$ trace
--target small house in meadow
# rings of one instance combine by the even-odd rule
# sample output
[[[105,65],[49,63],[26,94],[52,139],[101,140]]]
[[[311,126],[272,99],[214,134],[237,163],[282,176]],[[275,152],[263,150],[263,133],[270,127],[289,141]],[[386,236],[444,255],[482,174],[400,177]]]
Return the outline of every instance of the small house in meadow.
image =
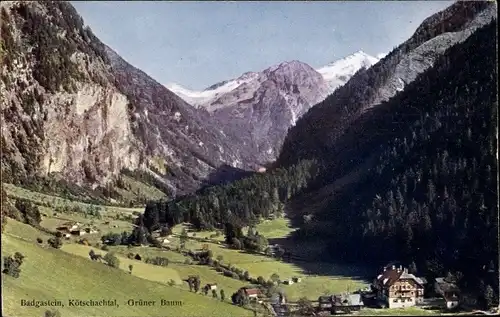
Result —
[[[64,223],[63,223],[55,229],[59,230],[57,231],[66,232],[70,232],[78,229],[80,225],[80,223],[76,222],[66,222]]]
[[[251,300],[257,300],[259,295],[260,295],[260,290],[256,288],[248,288],[244,287],[243,290],[245,295]]]
[[[73,235],[81,236],[86,234],[86,231],[82,229],[73,229],[75,230],[71,230],[70,233]]]
[[[292,279],[288,279],[284,281],[283,280],[283,284],[287,285],[291,285],[295,283],[294,282]]]
[[[444,278],[440,277],[435,279],[435,289],[436,293],[437,293],[443,297],[446,303],[446,308],[451,310],[459,306],[460,300],[460,290],[456,284],[449,282]]]
[[[324,295],[325,296],[320,296],[318,299],[318,306],[320,310],[329,310],[331,309],[333,305],[333,301],[332,296],[328,296]]]
[[[209,290],[216,290],[217,288],[217,284],[215,283],[211,284],[206,284],[206,288]]]

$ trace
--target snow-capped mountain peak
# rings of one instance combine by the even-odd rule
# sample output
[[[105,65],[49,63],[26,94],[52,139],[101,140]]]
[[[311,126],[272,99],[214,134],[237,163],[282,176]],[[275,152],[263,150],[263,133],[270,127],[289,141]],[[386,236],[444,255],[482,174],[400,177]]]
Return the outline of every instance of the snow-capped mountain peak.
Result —
[[[379,61],[379,54],[376,58],[360,50],[352,54],[328,64],[315,70],[308,65],[297,60],[286,61],[269,67],[261,72],[246,72],[237,78],[219,82],[201,91],[191,90],[175,83],[166,84],[166,87],[190,104],[196,107],[206,107],[209,111],[218,109],[225,106],[221,98],[241,87],[253,87],[256,89],[260,83],[266,80],[262,78],[268,76],[272,73],[279,71],[280,77],[292,77],[296,74],[311,74],[315,71],[319,73],[327,83],[327,91],[324,95],[324,97],[340,86],[344,85],[360,68],[368,68]],[[228,100],[235,101],[230,98]]]
[[[363,52],[359,51],[318,69],[314,68],[307,64],[297,60],[285,61],[267,68],[259,72],[247,72],[236,78],[219,82],[201,91],[190,90],[177,84],[165,85],[169,89],[187,102],[194,106],[206,109],[219,122],[224,134],[236,138],[240,143],[250,145],[258,154],[258,159],[264,162],[274,160],[281,146],[288,129],[296,123],[298,119],[312,107],[323,100],[336,89],[344,84],[361,68],[367,68],[378,62],[378,59]]]
[[[345,84],[359,69],[364,68],[368,68],[379,61],[379,58],[374,57],[360,50],[350,55],[329,64],[320,68],[316,69],[323,77],[328,83],[331,91],[331,92],[340,86]]]

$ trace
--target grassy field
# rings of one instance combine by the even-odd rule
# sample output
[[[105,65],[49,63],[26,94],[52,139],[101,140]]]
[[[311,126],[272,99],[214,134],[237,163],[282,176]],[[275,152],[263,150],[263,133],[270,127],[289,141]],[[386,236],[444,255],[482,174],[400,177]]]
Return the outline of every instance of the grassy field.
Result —
[[[51,209],[46,207],[40,206],[40,211],[48,215],[47,217],[42,217],[41,226],[54,231],[59,226],[66,222],[71,221],[82,223],[82,227],[90,226],[95,227],[100,231],[96,234],[87,234],[83,236],[76,236],[71,238],[72,241],[77,241],[83,238],[87,239],[91,243],[93,244],[101,242],[101,235],[112,232],[113,233],[131,232],[133,230],[133,226],[131,222],[122,220],[117,220],[104,214],[101,220],[94,217],[87,216],[77,213],[58,213],[57,216],[54,216]]]
[[[116,233],[121,233],[124,231],[131,232],[133,228],[132,222],[130,216],[138,212],[143,212],[144,208],[126,208],[110,206],[97,205],[96,208],[99,208],[101,216],[100,218],[86,214],[83,212],[75,212],[72,208],[77,206],[84,210],[92,205],[85,203],[74,201],[29,190],[9,184],[2,184],[10,198],[17,198],[26,199],[38,205],[42,218],[40,225],[47,229],[54,230],[65,222],[72,221],[79,222],[86,226],[90,226],[95,227],[99,230],[99,234],[88,234],[81,237],[72,237],[71,241],[76,241],[82,238],[86,238],[92,244],[100,242],[101,235],[109,232]],[[65,208],[65,212],[57,211],[55,208]],[[129,220],[125,219],[129,216]]]
[[[134,274],[130,275],[122,270],[111,268],[101,263],[94,262],[64,251],[82,253],[87,250],[76,248],[72,245],[66,245],[62,251],[38,245],[30,240],[44,234],[28,226],[9,219],[5,232],[2,236],[2,256],[20,251],[25,257],[24,262],[21,267],[21,275],[18,279],[2,274],[3,288],[3,303],[5,316],[42,316],[47,307],[20,307],[20,299],[51,300],[60,300],[65,307],[55,307],[63,316],[221,316],[249,316],[254,315],[250,311],[200,295],[191,293],[177,287],[170,287],[163,284],[138,277],[137,274],[145,274],[150,268],[141,268],[140,264],[134,262]],[[83,300],[94,299],[98,300],[103,299],[117,300],[119,307],[70,307],[68,299],[79,299]],[[182,302],[182,306],[162,307],[158,305],[147,307],[135,307],[127,305],[127,299],[160,300],[177,301]],[[170,277],[175,276],[174,270],[159,268],[164,273]],[[122,266],[127,265],[127,259],[123,259]]]
[[[154,281],[166,284],[172,279],[177,285],[181,285],[182,283],[180,276],[177,271],[169,267],[164,267],[152,265],[136,260],[129,259],[126,257],[116,254],[120,262],[120,269],[129,272],[129,265],[133,265],[133,275],[147,280]],[[64,244],[60,250],[82,257],[91,261],[89,257],[89,252],[92,248],[95,252],[95,253],[104,256],[107,252],[91,247],[79,244]]]
[[[125,184],[129,189],[125,190],[120,188],[115,188],[115,190],[122,196],[123,200],[127,201],[132,201],[140,197],[146,197],[149,199],[157,200],[166,197],[165,193],[154,187],[143,183],[136,180],[126,175],[121,175],[122,179]]]
[[[264,235],[268,239],[279,238],[283,238],[287,236],[291,233],[297,229],[291,227],[288,219],[284,218],[278,218],[273,220],[264,220],[255,227],[256,231],[260,234]],[[180,234],[183,228],[186,228],[188,232],[188,236],[193,236],[201,238],[209,238],[213,240],[220,241],[224,241],[224,236],[222,232],[218,237],[212,237],[217,231],[210,231],[194,232],[189,229],[189,224],[184,223],[176,226],[171,229],[174,234]],[[244,227],[242,230],[245,235],[248,231],[248,227]]]
[[[110,246],[110,250],[114,251],[121,254],[126,255],[129,253],[139,254],[143,257],[150,257],[150,258],[158,256],[161,257],[165,257],[169,259],[170,263],[177,262],[184,263],[184,261],[190,257],[185,256],[177,252],[166,250],[162,250],[157,248],[151,247],[133,247],[129,248],[126,246],[119,245],[121,246]]]
[[[183,279],[187,278],[190,275],[199,275],[203,286],[208,283],[216,283],[219,289],[224,289],[225,293],[230,295],[249,283],[224,276],[217,272],[211,267],[194,264],[185,264],[184,261],[190,257],[185,257],[181,254],[173,251],[160,250],[156,248],[146,247],[135,247],[129,248],[122,246],[109,247],[112,250],[123,255],[130,253],[139,254],[143,257],[165,257],[169,259],[169,263],[168,268],[176,271],[178,275]],[[183,283],[182,287],[188,289],[187,283]]]
[[[5,227],[4,233],[2,233],[2,237],[5,235],[9,235],[15,237],[21,238],[28,241],[33,241],[31,242],[36,243],[36,239],[39,238],[43,239],[45,241],[52,236],[33,227],[28,225],[9,218]]]
[[[3,183],[2,185],[6,192],[8,196],[19,198],[23,198],[31,201],[37,204],[50,204],[51,207],[63,207],[67,206],[69,207],[78,206],[83,209],[90,208],[91,204],[75,201],[67,199],[57,196],[53,196],[33,191],[10,184]],[[133,214],[134,212],[138,212],[142,213],[144,210],[144,208],[130,208],[110,206],[99,205],[102,211],[110,215],[123,214]]]
[[[359,311],[356,315],[369,316],[422,316],[439,315],[438,312],[415,307],[407,307],[409,308],[395,309],[374,309],[366,308]]]
[[[341,293],[349,290],[354,291],[358,289],[368,287],[367,283],[359,278],[360,272],[359,268],[337,265],[330,263],[315,262],[300,266],[293,263],[286,263],[263,255],[247,253],[243,251],[231,249],[217,243],[203,242],[190,239],[186,242],[186,249],[197,250],[202,248],[203,244],[207,244],[212,252],[214,258],[221,255],[225,264],[230,264],[244,270],[248,271],[251,277],[256,277],[261,276],[268,280],[274,272],[283,280],[297,276],[302,277],[302,282],[291,285],[281,285],[280,287],[285,293],[289,300],[295,301],[302,297],[306,297],[311,300],[316,300],[320,295]],[[256,227],[257,231],[267,237],[266,234],[270,235],[275,238],[282,234],[286,235],[294,229],[288,228],[288,222],[283,219],[276,219],[271,221],[263,222]],[[176,237],[169,238],[172,246],[179,246],[179,239]],[[173,228],[173,233],[181,233],[183,225],[180,225]],[[204,236],[198,231],[195,236],[200,237]]]
[[[199,275],[203,283],[217,283],[220,289],[224,289],[228,297],[241,287],[249,285],[245,282],[226,277],[209,267],[185,264],[186,257],[176,252],[147,247],[134,247],[129,249],[125,246],[111,246],[110,250],[120,254],[121,269],[127,272],[129,264],[133,265],[133,275],[147,280],[166,283],[173,279],[181,289],[188,289],[187,283],[183,283],[181,279],[186,278],[190,275]],[[74,243],[82,238],[86,238],[92,245],[100,241],[101,235],[110,232],[116,232],[131,231],[133,227],[130,222],[112,219],[114,215],[103,213],[102,220],[78,213],[58,213],[55,217],[53,208],[39,206],[40,211],[47,216],[42,217],[41,226],[53,230],[64,222],[71,221],[76,221],[86,225],[95,225],[100,230],[100,234],[89,234],[79,237],[73,237],[63,245],[62,250],[90,261],[88,254],[91,248],[86,246]],[[28,199],[37,202],[51,202],[54,197],[15,187],[9,187],[9,195]],[[171,264],[166,268],[128,259],[126,255],[130,252],[139,254],[143,257],[152,257],[159,256],[168,258]],[[38,230],[12,220],[13,229],[20,226],[29,228],[32,235],[29,240],[35,241],[40,234]],[[93,248],[97,253],[104,254],[104,251]],[[81,204],[78,202],[69,202],[73,204]],[[208,231],[201,234],[209,235]],[[226,254],[234,255],[233,251]],[[192,244],[194,248],[199,244]],[[183,229],[179,227],[179,233]]]
[[[256,231],[263,235],[268,239],[279,238],[283,238],[287,236],[291,233],[296,230],[290,226],[289,220],[285,218],[279,218],[272,220],[264,220],[256,226]],[[246,234],[248,229],[244,228],[243,232]]]
[[[250,275],[255,277],[262,276],[268,280],[273,273],[278,274],[281,280],[288,279],[297,276],[302,278],[302,282],[291,285],[281,285],[281,288],[285,293],[289,300],[295,301],[302,297],[306,297],[311,300],[316,300],[321,295],[336,294],[348,291],[354,291],[369,286],[366,282],[354,278],[356,272],[352,269],[324,263],[312,263],[309,267],[307,272],[296,264],[280,262],[274,262],[248,263],[236,262],[234,265],[250,272]],[[316,274],[315,272],[321,272],[321,275]],[[317,270],[311,266],[317,266]]]

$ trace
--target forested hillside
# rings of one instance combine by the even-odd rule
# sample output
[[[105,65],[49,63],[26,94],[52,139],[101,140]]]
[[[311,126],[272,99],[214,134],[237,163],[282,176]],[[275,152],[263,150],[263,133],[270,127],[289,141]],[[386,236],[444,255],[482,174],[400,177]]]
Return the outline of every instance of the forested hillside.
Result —
[[[317,211],[314,220],[306,225],[316,238],[320,237],[327,245],[333,258],[349,259],[382,263],[395,259],[410,263],[415,262],[418,268],[430,275],[441,275],[450,272],[464,277],[462,282],[469,286],[485,288],[484,284],[497,285],[494,275],[489,275],[488,270],[497,268],[497,158],[497,97],[496,48],[495,41],[497,21],[476,32],[464,43],[450,49],[437,63],[434,68],[421,76],[402,93],[359,118],[337,143],[338,148],[344,148],[351,144],[349,155],[341,155],[340,151],[332,153],[332,168],[324,176],[324,182],[342,176],[351,162],[350,157],[360,159],[376,154],[376,159],[365,178],[346,187],[326,204],[323,210]]]
[[[258,222],[260,217],[266,218],[272,215],[283,215],[284,202],[309,186],[309,180],[314,179],[319,174],[314,161],[303,161],[286,169],[277,169],[267,174],[256,174],[250,177],[225,185],[204,188],[193,195],[188,195],[168,202],[162,201],[148,203],[145,210],[144,219],[139,219],[139,225],[143,225],[150,231],[158,229],[164,224],[171,226],[184,222],[190,222],[198,229],[222,228],[227,222],[242,226]]]

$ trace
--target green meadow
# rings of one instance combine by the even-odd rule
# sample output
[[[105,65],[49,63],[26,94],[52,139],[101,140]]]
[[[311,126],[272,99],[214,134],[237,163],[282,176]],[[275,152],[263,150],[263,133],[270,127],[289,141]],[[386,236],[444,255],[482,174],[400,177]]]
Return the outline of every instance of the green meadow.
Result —
[[[36,243],[36,237],[47,237],[42,233],[31,227],[9,219],[2,237],[2,257],[20,251],[25,257],[21,269],[20,278],[14,278],[2,273],[3,289],[3,303],[5,316],[25,317],[42,316],[48,307],[22,307],[20,300],[59,300],[65,307],[55,307],[62,316],[222,316],[253,316],[251,311],[198,294],[192,293],[180,287],[168,286],[162,282],[168,279],[180,280],[175,270],[168,268],[150,266],[143,263],[134,263],[134,274],[127,273],[128,259],[121,258],[121,269],[112,268],[102,263],[95,262],[85,258],[83,252],[88,253],[88,247],[67,244],[60,250]],[[108,299],[117,301],[119,307],[69,307],[69,299],[85,300],[94,299]],[[127,305],[128,299],[139,300],[155,300],[158,304],[161,299],[181,303],[181,306],[154,306],[140,307]]]

